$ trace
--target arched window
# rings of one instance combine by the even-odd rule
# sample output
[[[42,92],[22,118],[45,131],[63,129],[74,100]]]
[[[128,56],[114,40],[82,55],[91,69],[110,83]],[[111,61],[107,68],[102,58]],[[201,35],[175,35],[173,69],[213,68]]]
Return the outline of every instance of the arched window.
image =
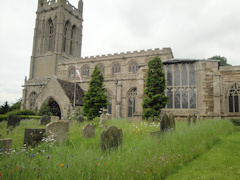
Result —
[[[84,77],[89,77],[90,73],[90,69],[88,65],[84,65],[81,69],[81,75]]]
[[[29,97],[30,109],[33,110],[33,108],[34,108],[37,96],[36,92],[32,92]]]
[[[105,72],[105,68],[104,64],[99,64],[97,65],[98,67],[101,71],[104,76]]]
[[[136,74],[138,71],[138,63],[135,61],[131,61],[129,64],[129,73]]]
[[[49,30],[49,37],[48,35],[49,40],[48,45],[48,51],[52,51],[53,49],[52,45],[53,47],[53,23],[51,19],[49,19],[48,22],[49,27],[48,32]]]
[[[129,94],[128,103],[128,117],[133,117],[133,116],[136,111],[136,100],[137,92],[137,88],[133,88],[130,92]]]
[[[77,29],[75,25],[72,27],[71,34],[70,47],[70,55],[74,55],[74,49],[75,51],[74,47],[75,48],[74,44],[74,40],[76,37],[76,29]]]
[[[240,84],[239,86],[236,82],[230,89],[228,94],[229,106],[229,112],[232,113],[239,113],[240,111],[239,107],[240,101]]]
[[[112,67],[112,74],[115,74],[121,72],[121,65],[119,63],[115,63]]]
[[[68,72],[68,77],[73,78],[77,77],[76,76],[76,71],[75,67],[71,67]]]
[[[64,28],[63,37],[63,52],[66,52],[67,44],[67,39],[68,27],[70,23],[68,22],[70,21],[67,21]]]

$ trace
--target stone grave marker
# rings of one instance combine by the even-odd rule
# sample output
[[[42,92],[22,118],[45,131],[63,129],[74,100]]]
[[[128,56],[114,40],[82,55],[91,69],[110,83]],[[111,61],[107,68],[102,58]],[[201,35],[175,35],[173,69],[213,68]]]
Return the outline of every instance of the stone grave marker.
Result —
[[[33,147],[38,144],[42,141],[42,139],[46,137],[45,130],[46,129],[33,129],[25,128],[24,141],[24,145],[28,146],[26,147],[31,146]]]
[[[163,131],[167,130],[169,125],[169,121],[168,117],[166,113],[165,112],[160,123],[160,130]]]
[[[173,113],[170,113],[169,115],[169,119],[170,127],[172,130],[175,129],[175,119]]]
[[[8,138],[4,139],[0,139],[0,150],[3,151],[7,151],[11,150],[12,146],[12,139]]]
[[[194,112],[193,117],[193,123],[196,124],[197,118],[196,114]]]
[[[20,125],[21,117],[17,115],[9,115],[8,121],[7,128],[12,127],[13,128]]]
[[[82,123],[83,123],[85,119],[83,115],[81,113],[78,117],[77,115],[77,122]]]
[[[187,118],[188,124],[189,127],[191,124],[191,118],[189,114],[188,116],[188,120]]]
[[[60,120],[59,116],[51,116],[51,122],[59,121]]]
[[[91,138],[95,136],[95,127],[92,125],[88,125],[90,124],[86,125],[86,126],[82,128],[82,131],[83,137],[87,138]]]
[[[102,131],[100,137],[100,146],[102,150],[106,150],[109,149],[109,150],[113,148],[114,149],[118,148],[122,143],[123,136],[122,129],[117,129],[117,127],[113,126],[109,126],[111,127],[108,127],[106,131]]]
[[[51,118],[47,115],[43,115],[39,121],[40,123],[40,125],[46,125],[51,122]]]
[[[64,121],[54,121],[56,122],[52,122],[46,125],[46,137],[48,137],[52,135],[53,135],[53,139],[58,143],[61,143],[67,140],[68,140],[69,136],[69,123]]]

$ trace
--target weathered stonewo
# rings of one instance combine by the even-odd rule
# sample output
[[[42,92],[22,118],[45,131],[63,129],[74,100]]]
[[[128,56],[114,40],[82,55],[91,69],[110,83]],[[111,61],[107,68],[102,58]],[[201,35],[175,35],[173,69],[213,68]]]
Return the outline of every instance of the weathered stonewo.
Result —
[[[82,128],[82,131],[83,137],[88,138],[94,137],[95,135],[95,127],[92,125],[88,125],[90,124],[86,125],[86,126]]]
[[[106,131],[102,131],[100,137],[100,146],[102,150],[111,149],[111,148],[115,149],[122,144],[123,135],[122,130],[123,129],[117,129],[117,127],[113,126],[109,126],[111,127],[108,127]]]
[[[105,124],[98,126],[102,129],[106,130],[108,127],[108,125],[103,125]]]
[[[9,115],[8,121],[7,128],[11,126],[12,127],[14,128],[15,127],[20,125],[21,117],[17,115]]]
[[[51,116],[51,122],[59,121],[60,120],[59,116]]]
[[[40,125],[47,125],[49,122],[50,124],[51,118],[47,115],[43,115],[39,121],[40,123]]]
[[[11,150],[12,146],[12,139],[8,138],[4,139],[0,139],[0,147],[1,151],[6,151]]]
[[[61,143],[67,140],[68,140],[69,136],[69,123],[64,121],[54,121],[56,122],[52,122],[46,125],[46,137],[48,137],[52,135],[54,135],[54,139],[57,143]]]
[[[81,113],[77,118],[77,122],[82,123],[83,123],[85,119],[83,115]]]
[[[25,128],[24,140],[24,144],[27,146],[31,146],[33,147],[38,144],[42,141],[42,139],[46,137],[45,130],[46,129],[33,129]]]

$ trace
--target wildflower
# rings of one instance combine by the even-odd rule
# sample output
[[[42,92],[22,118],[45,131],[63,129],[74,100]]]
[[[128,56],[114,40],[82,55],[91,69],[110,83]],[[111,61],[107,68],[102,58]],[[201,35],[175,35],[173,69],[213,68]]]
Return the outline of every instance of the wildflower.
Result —
[[[149,171],[152,172],[152,169]]]
[[[135,149],[135,148],[136,147],[132,148]]]
[[[74,157],[72,154],[71,157]]]
[[[104,157],[101,157],[102,160]]]
[[[94,159],[97,160],[97,158]]]
[[[34,154],[32,154],[31,157],[34,157]]]
[[[67,163],[66,167],[68,168],[69,165]]]
[[[99,163],[95,163],[96,167],[98,164]]]
[[[49,155],[48,154],[46,158],[49,159],[52,157]]]
[[[60,164],[61,167],[65,166],[63,165],[65,164]]]

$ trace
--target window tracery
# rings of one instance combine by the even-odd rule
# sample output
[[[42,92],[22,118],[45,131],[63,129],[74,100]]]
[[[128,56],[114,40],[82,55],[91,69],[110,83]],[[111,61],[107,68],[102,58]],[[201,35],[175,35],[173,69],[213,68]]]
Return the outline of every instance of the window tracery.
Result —
[[[137,74],[138,70],[138,63],[135,61],[133,61],[129,63],[129,73],[136,74]]]
[[[181,63],[177,64],[172,64],[164,65],[165,72],[167,83],[167,87],[165,93],[165,95],[169,97],[169,103],[167,104],[167,108],[172,109],[195,109],[196,107],[196,77],[195,66],[192,62],[191,64],[187,63]]]
[[[82,68],[81,72],[81,76],[85,77],[89,77],[90,73],[90,69],[88,65],[84,65]]]
[[[236,82],[230,89],[228,95],[228,96],[229,112],[232,113],[239,113],[240,111],[240,106],[239,108],[240,100],[240,84],[239,86]]]
[[[112,74],[120,73],[121,71],[121,65],[119,63],[115,63],[112,67]]]
[[[128,103],[128,117],[133,117],[133,116],[136,111],[136,102],[137,92],[137,88],[133,88],[130,92],[129,94]]]

